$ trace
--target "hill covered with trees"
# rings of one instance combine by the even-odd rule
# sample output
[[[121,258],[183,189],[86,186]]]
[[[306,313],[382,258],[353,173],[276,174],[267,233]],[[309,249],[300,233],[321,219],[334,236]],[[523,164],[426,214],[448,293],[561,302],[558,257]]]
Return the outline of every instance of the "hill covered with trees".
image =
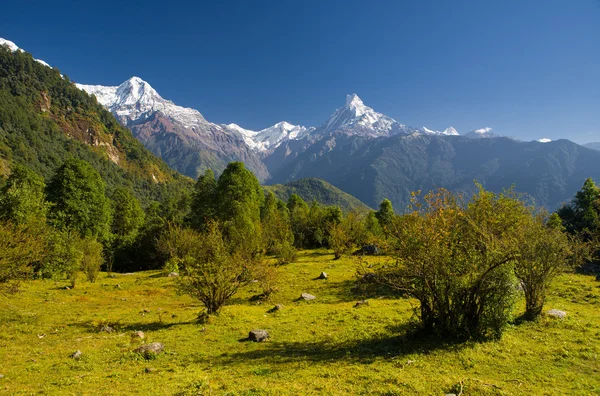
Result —
[[[355,210],[369,210],[368,206],[356,198],[325,181],[320,179],[310,178],[306,178],[284,184],[265,186],[265,190],[273,192],[280,200],[287,201],[291,195],[296,194],[304,200],[308,202],[316,201],[321,204],[330,206],[333,205],[338,206],[344,211]]]
[[[11,51],[8,47],[0,46],[0,177],[7,178],[14,164],[24,164],[47,181],[68,158],[83,159],[99,172],[109,191],[121,187],[129,188],[145,206],[152,200],[160,200],[170,194],[169,190],[187,189],[191,185],[190,180],[173,171],[161,160],[148,151],[140,142],[91,96],[79,89],[57,70],[35,61],[30,54],[20,51]]]

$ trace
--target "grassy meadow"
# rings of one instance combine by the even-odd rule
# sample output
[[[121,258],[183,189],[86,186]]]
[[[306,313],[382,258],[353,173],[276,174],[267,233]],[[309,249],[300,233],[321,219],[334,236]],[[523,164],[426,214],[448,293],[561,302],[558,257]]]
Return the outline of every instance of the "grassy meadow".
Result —
[[[330,250],[301,251],[297,263],[280,267],[279,291],[267,302],[251,298],[261,292],[257,284],[251,284],[236,295],[218,316],[201,325],[196,320],[202,306],[188,296],[176,294],[175,280],[158,271],[108,276],[103,272],[95,284],[85,282],[82,274],[75,289],[64,289],[68,282],[30,281],[22,283],[20,293],[0,296],[0,375],[0,394],[145,394],[216,395],[311,394],[397,394],[530,395],[600,394],[600,283],[591,276],[567,273],[558,278],[551,289],[545,308],[566,310],[568,317],[562,320],[544,316],[537,322],[513,323],[498,342],[450,344],[413,335],[410,324],[416,302],[409,299],[371,296],[367,304],[355,308],[356,302],[366,297],[351,293],[357,262],[350,257],[334,261]],[[163,342],[166,352],[149,361],[132,351],[142,342]],[[263,344],[244,341],[249,331],[257,328],[269,330],[271,339]],[[315,295],[316,301],[296,301],[303,291]],[[145,341],[133,338],[131,334],[139,329],[145,333]],[[104,324],[118,330],[112,333],[99,332]],[[79,361],[69,357],[77,349],[83,354]],[[329,273],[329,280],[316,280],[321,271]],[[285,307],[277,312],[267,312],[277,303]],[[523,312],[522,301],[515,313]]]

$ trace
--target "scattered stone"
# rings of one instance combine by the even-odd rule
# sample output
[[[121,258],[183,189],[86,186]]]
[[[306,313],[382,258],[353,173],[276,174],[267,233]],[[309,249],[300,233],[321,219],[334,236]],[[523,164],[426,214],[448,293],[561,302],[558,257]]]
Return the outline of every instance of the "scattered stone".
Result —
[[[144,313],[148,313],[151,311],[148,309],[144,309],[143,311]]]
[[[276,312],[281,310],[285,307],[281,304],[277,304],[267,312],[271,313]]]
[[[69,290],[72,288],[68,286],[66,286],[65,285],[64,290]]]
[[[107,325],[101,327],[100,332],[111,333],[115,332],[115,329]]]
[[[136,352],[142,354],[146,357],[149,357],[158,354],[162,353],[164,350],[164,344],[158,342],[148,344],[144,344],[134,350],[134,352]]]
[[[116,277],[116,275],[114,274],[110,274],[109,273],[108,278],[115,279]]]
[[[363,301],[358,301],[354,306],[354,308],[357,308],[369,305],[369,304],[368,300],[361,300]]]
[[[168,277],[177,277],[180,275],[176,272],[170,272],[168,275]]]
[[[255,342],[264,342],[269,336],[268,332],[265,330],[260,329],[256,329],[249,332],[249,340]]]
[[[120,284],[116,284],[115,287],[117,289],[121,289],[121,285]]]
[[[560,319],[564,319],[567,315],[568,314],[564,311],[556,309],[552,309],[548,311],[547,310],[546,315]]]
[[[322,279],[324,280],[328,279],[328,274],[324,272],[321,272],[318,278],[318,279]]]
[[[157,369],[148,367],[146,368],[145,368],[144,372],[147,373],[153,373],[157,371]]]
[[[252,280],[251,279],[250,283],[256,283],[260,282],[256,279]]]
[[[39,339],[45,338],[47,335],[45,334],[39,334],[37,335]]]
[[[145,336],[144,332],[140,331],[136,331],[132,333],[131,338],[134,339],[142,339],[142,341],[145,337]]]
[[[122,275],[127,276],[131,276],[136,274],[134,273],[123,273]]]
[[[4,377],[4,375],[2,374],[0,374],[0,379],[3,379]]]
[[[70,357],[75,360],[79,360],[81,358],[82,354],[83,353],[79,350],[78,350],[73,353],[72,353]]]
[[[315,296],[308,293],[302,293],[300,299],[307,301],[315,300],[316,298]]]
[[[380,248],[373,244],[369,244],[371,245],[366,245],[354,252],[354,255],[378,255],[382,253]]]
[[[457,396],[457,395],[453,393],[449,393],[444,396]]]

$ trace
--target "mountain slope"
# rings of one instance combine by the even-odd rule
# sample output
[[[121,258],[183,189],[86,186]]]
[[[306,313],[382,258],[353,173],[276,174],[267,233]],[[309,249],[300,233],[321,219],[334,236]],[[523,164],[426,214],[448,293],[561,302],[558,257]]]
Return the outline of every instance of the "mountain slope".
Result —
[[[600,150],[600,142],[592,142],[583,145],[584,147],[596,150]]]
[[[296,194],[308,203],[315,201],[323,205],[334,205],[339,206],[342,210],[346,212],[353,209],[360,210],[369,210],[369,207],[359,200],[336,187],[320,179],[310,178],[306,178],[284,184],[279,184],[264,187],[266,191],[272,191],[280,200],[287,201],[292,194]]]
[[[441,187],[457,192],[471,193],[475,190],[474,179],[493,191],[500,191],[515,184],[517,191],[529,194],[538,204],[553,209],[573,196],[587,177],[600,178],[600,153],[585,148],[566,140],[545,143],[533,142],[520,142],[507,138],[471,139],[460,136],[446,136],[413,134],[408,136],[398,135],[387,138],[369,139],[353,136],[337,136],[334,147],[325,142],[315,144],[273,175],[273,183],[283,183],[307,177],[321,178],[361,200],[371,207],[375,207],[385,198],[389,198],[397,211],[403,211],[409,204],[412,191],[427,191]]]
[[[78,87],[95,96],[102,105],[114,114],[121,124],[129,128],[138,139],[155,154],[159,156],[175,169],[188,176],[195,178],[206,169],[210,168],[219,174],[231,161],[243,161],[250,170],[261,180],[265,180],[269,175],[262,161],[258,150],[250,146],[248,142],[254,143],[251,137],[250,131],[243,130],[246,134],[235,128],[212,123],[206,120],[200,112],[194,109],[181,107],[163,98],[148,83],[137,77],[133,77],[116,87],[77,84]],[[262,142],[255,144],[261,147]]]
[[[34,60],[31,55],[6,45],[0,45],[0,170],[6,176],[13,162],[21,162],[48,179],[68,156],[84,159],[98,170],[110,189],[119,186],[130,186],[138,198],[145,202],[158,197],[166,184],[175,183],[190,184],[188,180],[172,170],[162,161],[145,149],[141,143],[134,138],[129,130],[120,126],[113,116],[97,103],[95,99],[79,89],[55,69],[48,67],[45,63]]]

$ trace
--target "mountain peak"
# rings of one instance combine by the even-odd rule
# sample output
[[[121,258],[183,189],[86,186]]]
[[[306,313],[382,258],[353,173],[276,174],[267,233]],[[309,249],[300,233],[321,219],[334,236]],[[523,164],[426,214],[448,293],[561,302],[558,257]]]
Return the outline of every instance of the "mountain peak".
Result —
[[[346,97],[346,106],[350,107],[353,106],[364,106],[364,103],[356,93],[352,93],[354,94],[347,94]]]
[[[6,46],[13,52],[14,52],[20,49],[14,42],[1,38],[0,39],[0,45],[5,46]]]

